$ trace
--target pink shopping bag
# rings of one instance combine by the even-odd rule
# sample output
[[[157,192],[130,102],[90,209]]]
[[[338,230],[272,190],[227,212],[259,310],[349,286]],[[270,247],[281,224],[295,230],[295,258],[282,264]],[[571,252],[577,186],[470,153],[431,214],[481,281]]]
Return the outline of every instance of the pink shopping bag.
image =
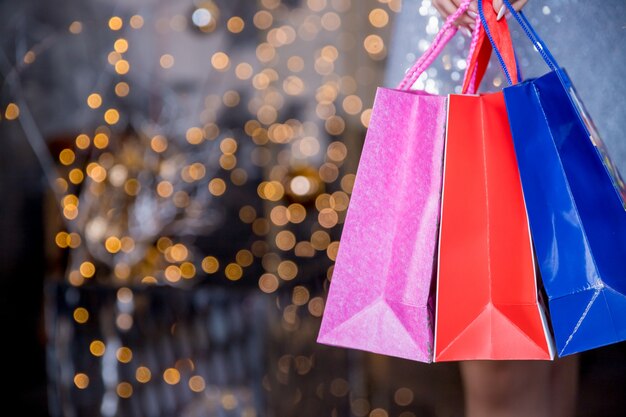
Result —
[[[346,220],[318,340],[320,343],[362,350],[424,362],[432,362],[434,313],[433,282],[442,181],[442,168],[446,115],[446,96],[435,96],[409,89],[421,73],[436,57],[457,30],[451,23],[467,9],[470,0],[465,0],[457,13],[448,19],[430,48],[410,70],[398,89],[378,89]]]

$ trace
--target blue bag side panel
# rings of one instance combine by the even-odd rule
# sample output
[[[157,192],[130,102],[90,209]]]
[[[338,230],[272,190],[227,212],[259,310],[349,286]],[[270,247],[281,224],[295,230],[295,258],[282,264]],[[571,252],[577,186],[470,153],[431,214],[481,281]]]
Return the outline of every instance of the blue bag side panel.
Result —
[[[578,214],[591,250],[592,259],[595,263],[604,284],[621,293],[626,294],[626,211],[603,162],[602,157],[594,145],[586,128],[568,93],[567,86],[562,83],[563,79],[567,80],[565,73],[551,72],[535,81],[544,112],[558,150],[560,158]]]
[[[504,92],[535,248],[542,277],[549,299],[550,311],[558,354],[562,356],[621,341],[626,339],[626,250],[626,218],[623,207],[599,154],[595,148],[558,74],[552,72],[540,78],[505,88]]]
[[[524,194],[532,235],[543,283],[550,299],[567,295],[573,292],[585,290],[598,285],[598,276],[589,245],[586,239],[557,149],[555,145],[559,138],[552,138],[552,132],[544,114],[537,90],[532,80],[517,85],[505,88],[504,93]]]

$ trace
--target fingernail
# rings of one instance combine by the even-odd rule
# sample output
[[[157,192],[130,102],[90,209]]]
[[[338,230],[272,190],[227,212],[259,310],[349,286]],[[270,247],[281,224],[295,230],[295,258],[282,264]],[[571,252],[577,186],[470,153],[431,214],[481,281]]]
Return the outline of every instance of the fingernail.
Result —
[[[505,5],[502,5],[497,15],[497,20],[499,21],[505,15],[506,11],[507,10]]]
[[[470,38],[472,37],[472,34],[470,30],[464,27],[463,27],[459,29],[461,30],[461,32],[466,36]]]
[[[476,19],[477,17],[478,16],[476,12],[469,10],[468,9],[467,13],[471,18]]]

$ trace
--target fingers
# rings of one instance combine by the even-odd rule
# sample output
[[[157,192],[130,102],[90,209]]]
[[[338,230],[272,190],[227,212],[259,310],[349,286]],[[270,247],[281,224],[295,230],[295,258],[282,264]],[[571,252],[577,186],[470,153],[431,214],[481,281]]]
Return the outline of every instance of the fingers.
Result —
[[[492,4],[495,11],[498,14],[497,19],[500,20],[506,13],[506,7],[503,2],[503,0],[493,0]],[[528,0],[510,0],[514,10],[519,11],[525,6]]]
[[[444,19],[445,19],[456,11],[457,7],[452,0],[433,0],[433,5],[438,11]]]
[[[433,0],[433,5],[438,11],[444,19],[445,19],[452,14],[457,10],[462,0]],[[460,17],[456,20],[455,24],[460,27],[467,29],[470,33],[471,36],[471,30],[473,30],[474,24],[474,19],[466,13]],[[476,5],[473,1],[470,6],[469,10],[477,11]]]

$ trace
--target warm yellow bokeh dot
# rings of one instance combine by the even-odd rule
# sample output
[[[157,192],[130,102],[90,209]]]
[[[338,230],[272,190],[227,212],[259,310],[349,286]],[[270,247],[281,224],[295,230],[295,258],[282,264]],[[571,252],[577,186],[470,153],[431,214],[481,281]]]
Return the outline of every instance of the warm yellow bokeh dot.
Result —
[[[124,191],[129,195],[134,196],[138,194],[141,188],[140,184],[137,180],[133,178],[126,181],[124,185]]]
[[[219,71],[223,71],[227,69],[230,63],[230,60],[227,54],[223,52],[217,52],[212,56],[211,61],[211,63],[215,69]]]
[[[389,417],[389,416],[388,412],[384,409],[380,408],[376,408],[370,412],[368,417]]]
[[[303,70],[304,68],[304,61],[302,57],[293,55],[287,61],[287,66],[290,71],[295,72],[299,72]]]
[[[174,57],[170,54],[164,54],[160,57],[159,62],[161,67],[165,69],[167,69],[172,68],[175,63],[175,61]]]
[[[311,299],[308,304],[308,309],[311,314],[315,317],[321,317],[323,313],[324,307],[324,302],[323,298],[319,297],[314,297],[316,298]]]
[[[84,176],[83,172],[79,169],[78,168],[74,168],[69,172],[68,177],[71,183],[74,184],[79,184],[84,180]]]
[[[318,221],[321,226],[327,228],[332,228],[337,224],[338,220],[338,215],[336,211],[331,208],[326,208],[321,210],[318,216]]]
[[[62,205],[65,206],[69,204],[74,204],[72,205],[78,206],[79,204],[79,200],[77,196],[73,194],[69,194],[65,196],[64,196],[62,200]]]
[[[331,12],[327,12],[322,16],[321,23],[323,28],[329,31],[335,31],[339,29],[341,25],[341,17],[337,13]]]
[[[308,7],[313,11],[318,12],[322,10],[327,7],[327,0],[307,0],[306,2]]]
[[[73,315],[74,320],[78,323],[83,324],[87,322],[89,318],[89,314],[87,310],[83,307],[79,307],[74,310]]]
[[[307,212],[305,208],[300,203],[296,203],[290,205],[287,210],[287,216],[289,221],[296,224],[303,222],[305,220]]]
[[[164,136],[160,135],[155,135],[151,140],[150,145],[152,150],[158,153],[162,153],[163,152],[167,149],[168,145],[168,141],[167,140]]]
[[[82,373],[76,373],[74,377],[74,383],[77,388],[81,389],[85,389],[88,387],[89,383],[89,378],[86,374]]]
[[[359,96],[355,95],[350,95],[345,98],[344,99],[342,104],[344,109],[348,114],[355,115],[361,112],[363,106],[362,101]]]
[[[341,180],[341,187],[343,191],[349,194],[352,193],[356,177],[355,174],[346,174]]]
[[[77,148],[78,148],[83,150],[88,148],[90,144],[90,139],[88,135],[84,134],[79,134],[76,138],[75,143]]]
[[[247,63],[244,62],[237,65],[235,69],[235,73],[237,77],[238,78],[242,80],[246,80],[250,78],[251,77],[253,73],[253,69],[251,65]]]
[[[228,30],[232,33],[238,33],[242,32],[245,26],[245,24],[242,18],[238,16],[232,16],[227,22],[227,26]]]
[[[180,269],[182,278],[189,279],[194,277],[196,273],[196,269],[194,265],[192,263],[188,262],[184,262],[180,265]]]
[[[200,144],[204,139],[204,134],[202,129],[198,127],[190,127],[186,132],[186,140],[191,144],[195,144],[193,145]]]
[[[124,237],[120,240],[121,244],[121,250],[126,253],[130,253],[134,248],[135,247],[135,243],[133,239],[131,237],[127,236],[125,237]]]
[[[72,204],[67,204],[63,209],[63,214],[67,219],[72,220],[76,219],[78,215],[78,209],[76,205]]]
[[[116,253],[120,251],[121,249],[121,243],[120,239],[114,236],[113,236],[106,238],[105,245],[106,250],[111,253]]]
[[[238,92],[233,90],[228,90],[230,91],[225,92],[223,96],[223,103],[228,107],[235,107],[239,104],[240,100],[240,96]]]
[[[249,205],[247,205],[242,207],[239,211],[239,217],[241,221],[248,224],[253,222],[256,218],[256,212],[255,208]]]
[[[70,165],[74,162],[75,158],[75,153],[70,149],[64,149],[60,152],[59,157],[59,161],[64,165]]]
[[[163,198],[167,198],[171,196],[173,192],[173,186],[169,181],[165,181],[165,180],[158,183],[156,189],[159,196]]]
[[[69,234],[66,232],[58,232],[55,237],[55,242],[57,246],[61,248],[65,248],[69,246]]]
[[[268,294],[274,292],[278,289],[279,285],[279,279],[273,274],[267,273],[262,275],[259,279],[259,288],[264,292]]]
[[[158,282],[158,281],[155,277],[151,276],[146,276],[142,278],[141,283],[150,285],[157,284]]]
[[[127,398],[131,397],[133,393],[133,389],[131,384],[127,382],[122,382],[117,385],[116,391],[119,397],[123,398]]]
[[[69,185],[65,179],[61,178],[56,178],[54,181],[54,186],[57,192],[62,193],[63,193],[67,192],[68,188]]]
[[[270,219],[274,224],[278,226],[282,226],[286,225],[289,221],[288,213],[286,207],[282,206],[276,206],[271,210],[270,215]]]
[[[363,43],[365,50],[370,54],[377,54],[381,53],[384,49],[384,42],[382,38],[378,35],[370,34],[365,39]]]
[[[229,170],[233,169],[236,165],[237,161],[237,159],[234,155],[230,154],[225,154],[220,156],[219,161],[220,167],[224,169],[225,170]]]
[[[80,286],[84,283],[85,279],[82,277],[78,271],[71,271],[68,275],[68,281],[71,285],[76,286]]]
[[[235,185],[239,185],[239,186],[243,185],[247,182],[248,176],[247,172],[244,169],[240,168],[236,168],[231,172],[230,176],[231,182]]]
[[[361,117],[360,117],[362,125],[367,128],[368,126],[369,128],[370,118],[371,120],[372,109],[366,109],[361,113]]]
[[[150,369],[145,366],[140,366],[136,369],[135,376],[136,380],[141,383],[146,383],[150,381],[152,376]]]
[[[169,368],[165,370],[163,374],[163,378],[167,384],[174,385],[179,383],[180,381],[180,373],[177,369],[173,368]]]
[[[308,289],[306,287],[302,286],[297,286],[293,289],[292,296],[292,302],[294,305],[301,306],[307,304],[310,298],[310,293]]]
[[[397,404],[401,406],[407,406],[412,403],[414,399],[414,395],[412,390],[406,387],[402,387],[397,390],[394,395],[394,399]]]
[[[127,40],[123,38],[119,38],[121,39],[117,39],[114,43],[114,50],[119,53],[123,53],[127,52],[129,45]]]
[[[314,232],[311,236],[311,243],[313,247],[317,250],[326,250],[331,241],[331,239],[328,233],[322,230]]]
[[[222,395],[221,399],[221,403],[222,407],[226,410],[233,410],[237,407],[238,403],[237,397],[234,394],[230,393],[226,393]]]
[[[241,278],[243,274],[243,270],[241,266],[235,263],[229,263],[225,268],[225,274],[228,279],[234,281],[241,279]]]
[[[89,95],[87,99],[87,103],[90,108],[95,109],[101,106],[102,102],[102,98],[100,94],[96,93],[93,93]]]
[[[165,269],[164,274],[166,279],[170,282],[174,283],[180,281],[181,277],[181,271],[179,267],[175,265],[170,265]]]
[[[119,120],[120,116],[118,111],[115,109],[109,109],[105,112],[104,116],[104,120],[109,124],[112,125],[116,124]]]
[[[81,239],[79,234],[75,232],[73,232],[69,234],[69,240],[68,245],[69,247],[74,249],[81,245]]]
[[[129,94],[130,90],[128,83],[124,82],[118,82],[115,87],[115,94],[120,97],[125,97]]]
[[[118,61],[122,59],[122,55],[114,51],[112,51],[108,54],[107,58],[108,62],[112,65],[114,66]]]
[[[129,363],[132,359],[133,355],[131,349],[127,347],[120,347],[116,352],[116,357],[120,362],[125,363]]]
[[[13,103],[9,103],[6,108],[5,111],[5,118],[8,120],[14,120],[18,118],[20,113],[20,110],[17,104]]]
[[[142,16],[140,15],[133,15],[130,19],[130,26],[134,29],[138,29],[144,26],[144,20]]]
[[[121,18],[117,16],[112,16],[109,20],[108,24],[110,29],[116,31],[121,29],[123,25],[123,22]]]
[[[276,246],[283,251],[287,251],[293,249],[296,243],[296,237],[291,231],[283,230],[278,233],[275,238]]]
[[[340,116],[334,115],[328,118],[325,123],[325,127],[327,132],[332,135],[338,135],[342,134],[345,128],[345,121]]]
[[[205,379],[200,376],[196,375],[196,376],[191,377],[188,383],[190,389],[195,392],[202,392],[206,387]]]
[[[369,20],[372,25],[377,28],[381,28],[386,26],[389,21],[389,17],[387,12],[383,9],[379,8],[374,8],[369,14]]]
[[[106,346],[105,345],[102,341],[98,340],[95,340],[90,343],[90,353],[95,356],[99,357],[103,356],[106,350]]]
[[[268,220],[264,218],[256,218],[252,224],[252,229],[255,234],[260,236],[264,236],[268,234],[270,231],[270,225]]]
[[[212,274],[216,272],[219,268],[219,263],[218,259],[212,256],[206,256],[202,261],[202,269],[207,273]]]
[[[255,26],[259,29],[263,30],[268,29],[272,25],[273,21],[273,17],[271,13],[265,10],[261,10],[254,15],[253,22]]]
[[[263,63],[267,63],[271,61],[276,55],[276,50],[270,43],[265,42],[258,45],[256,51],[257,59]],[[270,81],[270,77],[266,74],[262,75],[266,75],[267,81],[268,82]],[[261,84],[266,84],[266,82],[262,82]]]
[[[278,266],[277,270],[278,274],[282,279],[287,280],[291,280],[295,278],[297,274],[298,270],[297,265],[292,261],[288,260],[286,261],[282,261]]]
[[[71,33],[75,35],[81,33],[82,31],[82,23],[79,21],[73,21],[70,25],[68,29],[70,32]]]
[[[327,248],[327,255],[332,261],[336,260],[337,255],[339,248],[339,243],[340,242],[337,241],[330,243]]]
[[[248,250],[244,249],[237,251],[236,258],[236,262],[243,267],[247,267],[251,265],[253,262],[253,254]]]
[[[130,275],[131,270],[129,265],[128,264],[123,262],[120,262],[115,265],[114,270],[114,275],[121,280],[126,280]]]
[[[219,196],[223,195],[226,190],[226,185],[225,181],[220,178],[214,178],[209,182],[208,187],[210,193],[215,196]]]
[[[186,246],[180,243],[168,247],[165,251],[166,258],[171,262],[181,262],[185,260],[189,256],[189,252]]]
[[[238,146],[236,141],[232,138],[224,138],[220,143],[220,149],[223,153],[228,154],[232,154],[236,152]]]
[[[24,55],[23,60],[23,62],[26,64],[31,64],[35,61],[36,57],[36,55],[34,51],[29,51]]]
[[[82,276],[86,278],[90,278],[94,276],[96,270],[94,265],[92,262],[86,261],[80,265],[79,270]]]
[[[103,149],[107,147],[109,143],[109,136],[104,133],[99,133],[94,136],[93,142],[95,147],[99,149]]]
[[[114,63],[115,71],[120,75],[124,75],[128,73],[130,69],[130,65],[128,61],[123,59],[121,59]]]

